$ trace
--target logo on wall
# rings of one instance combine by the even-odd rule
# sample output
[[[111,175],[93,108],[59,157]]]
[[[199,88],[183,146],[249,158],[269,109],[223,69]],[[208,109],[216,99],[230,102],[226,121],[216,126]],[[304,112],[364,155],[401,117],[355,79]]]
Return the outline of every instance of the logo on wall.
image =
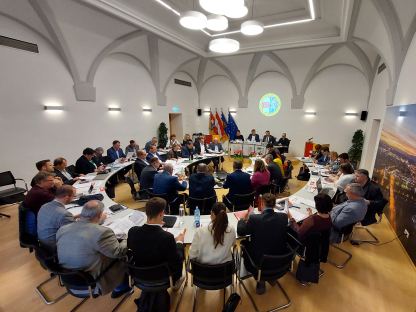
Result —
[[[277,95],[273,93],[268,93],[264,95],[260,98],[259,105],[259,109],[262,114],[268,117],[276,115],[279,111],[281,107],[281,101],[278,95]]]

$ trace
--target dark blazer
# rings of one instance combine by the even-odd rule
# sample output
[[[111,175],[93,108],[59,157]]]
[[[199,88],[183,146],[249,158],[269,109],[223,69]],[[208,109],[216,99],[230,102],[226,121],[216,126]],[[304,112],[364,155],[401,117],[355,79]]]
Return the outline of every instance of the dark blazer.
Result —
[[[262,142],[267,142],[267,137],[269,137],[268,143],[270,143],[274,145],[276,144],[276,140],[274,136],[270,135],[270,136],[265,135],[262,140]]]
[[[256,142],[260,142],[260,138],[258,134],[255,134],[255,140]],[[248,141],[251,141],[252,139],[252,135],[251,132],[247,138]]]
[[[189,196],[191,197],[200,199],[212,197],[212,196],[216,195],[216,193],[214,189],[215,183],[215,181],[212,175],[207,174],[203,173],[193,173],[189,178]]]
[[[213,142],[209,144],[209,149],[213,151],[215,151],[215,147],[216,145],[218,146],[218,150],[219,152],[223,152],[223,148],[221,143],[215,144]]]
[[[232,197],[236,194],[247,194],[253,192],[251,184],[250,175],[240,170],[235,170],[234,172],[228,175],[227,176],[223,186],[224,190],[229,188],[229,192],[227,196],[230,200],[234,199]]]
[[[192,155],[195,155],[196,153],[195,147],[191,150],[188,149],[187,146],[184,146],[182,149],[182,157],[185,158],[189,158],[191,154]]]
[[[197,140],[194,144],[195,151],[197,154],[201,154],[201,143],[198,141]],[[207,152],[208,147],[205,143],[204,145],[205,149],[205,152]]]
[[[127,246],[132,252],[132,262],[137,266],[153,266],[167,262],[174,275],[175,280],[181,276],[182,268],[182,264],[184,257],[184,249],[183,244],[176,243],[173,234],[163,230],[161,226],[144,224],[144,225],[140,227],[136,226],[131,228],[128,233]]]
[[[237,228],[237,232],[239,236],[250,235],[250,242],[246,241],[245,246],[251,257],[256,264],[260,263],[263,254],[272,255],[284,254],[287,250],[287,239],[288,219],[287,214],[275,212],[271,209],[266,209],[260,214],[254,214],[250,216],[247,222],[241,219],[238,223]]]
[[[68,171],[67,171],[71,176],[73,178],[69,179],[59,170],[58,169],[54,169],[54,174],[55,172],[56,176],[61,178],[65,185],[66,184],[71,185],[75,183],[76,181],[73,180],[74,176],[72,176],[72,174]]]
[[[94,172],[97,167],[96,166],[93,162],[88,160],[83,154],[76,162],[75,167],[75,172],[78,174],[86,174]]]
[[[146,157],[146,159],[149,163],[151,159],[155,157],[159,158],[160,161],[160,156],[158,152],[155,153],[157,154],[148,153]]]
[[[372,181],[368,180],[366,184],[365,184],[363,188],[364,194],[364,198],[370,201],[370,203],[368,206],[367,212],[364,218],[361,222],[362,225],[367,225],[372,224],[377,222],[376,217],[375,219],[375,214],[380,214],[383,212],[385,205],[389,202],[384,197],[382,192],[378,184]]]
[[[282,137],[277,141],[277,145],[279,145],[279,144],[283,146],[289,146],[290,142],[291,141],[287,138],[282,138]]]
[[[157,171],[153,166],[149,165],[144,168],[143,169],[140,176],[140,189],[142,190],[149,189],[153,187],[154,177],[156,175]]]
[[[322,155],[320,158],[317,158],[317,164],[320,165],[326,165],[330,162],[330,158],[329,155],[327,156]]]
[[[141,173],[144,168],[150,164],[146,161],[139,158],[137,158],[134,163],[134,171],[136,174],[138,179],[140,180]]]
[[[239,140],[244,141],[244,139],[243,135],[240,134],[238,137],[236,134],[235,139],[235,140]]]
[[[272,162],[267,165],[267,168],[270,173],[270,182],[273,183],[277,184],[279,186],[282,184],[283,176],[281,171],[279,167],[276,163],[272,161]]]
[[[107,156],[111,162],[113,162],[119,158],[123,158],[126,157],[126,156],[121,148],[118,151],[119,157],[117,154],[116,150],[112,147],[107,150]]]
[[[187,189],[187,184],[184,180],[181,184],[178,180],[179,177],[170,175],[167,171],[162,171],[164,172],[158,173],[154,176],[153,189],[153,193],[158,194],[167,194],[170,201],[174,200],[178,195],[178,191],[183,191]]]

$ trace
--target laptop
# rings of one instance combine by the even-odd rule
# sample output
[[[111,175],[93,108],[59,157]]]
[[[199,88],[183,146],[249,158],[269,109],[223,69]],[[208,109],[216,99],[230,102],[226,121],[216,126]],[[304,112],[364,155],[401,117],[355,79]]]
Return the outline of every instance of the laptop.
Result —
[[[129,159],[133,157],[135,153],[133,152],[128,152],[126,156],[127,159]]]

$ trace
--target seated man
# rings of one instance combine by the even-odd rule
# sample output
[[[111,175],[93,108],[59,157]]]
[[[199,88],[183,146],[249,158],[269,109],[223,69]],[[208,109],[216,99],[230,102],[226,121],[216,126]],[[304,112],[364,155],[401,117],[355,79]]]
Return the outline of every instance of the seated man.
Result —
[[[157,147],[157,145],[158,141],[156,137],[153,137],[152,139],[145,144],[145,149],[146,153],[149,153],[151,146],[154,145]]]
[[[65,185],[57,189],[55,199],[43,205],[39,211],[37,221],[37,228],[38,238],[41,244],[48,248],[49,250],[54,252],[56,249],[56,233],[63,225],[75,222],[74,216],[69,211],[65,209],[65,205],[66,205],[72,202],[76,194],[76,189],[69,185]]]
[[[193,158],[193,157],[196,153],[195,147],[194,146],[192,140],[190,140],[186,142],[185,146],[182,147],[182,157],[185,158]]]
[[[167,159],[178,159],[182,157],[182,148],[180,144],[175,143],[172,147],[167,154]]]
[[[282,134],[281,138],[277,141],[276,145],[287,146],[285,147],[289,146],[290,142],[290,141],[287,137],[286,133],[282,133]]]
[[[205,143],[204,136],[201,136],[196,139],[194,144],[195,148],[196,155],[197,154],[203,156],[207,151],[208,148]]]
[[[178,139],[177,141],[176,134],[172,134],[171,133],[170,138],[166,147],[167,148],[171,148],[176,144],[181,145],[181,144]]]
[[[166,194],[168,199],[171,211],[169,212],[172,214],[179,214],[179,205],[184,202],[184,198],[183,198],[185,194],[180,194],[183,196],[179,196],[178,191],[182,191],[186,190],[187,186],[187,181],[179,181],[177,176],[172,176],[173,172],[173,165],[165,162],[163,172],[158,173],[154,176],[153,189],[153,194]]]
[[[333,226],[330,239],[331,243],[339,243],[341,238],[340,230],[346,226],[355,223],[359,222],[363,219],[366,214],[367,210],[367,205],[363,197],[364,193],[362,188],[360,184],[356,183],[351,183],[346,186],[344,191],[348,199],[347,201],[338,205],[334,207],[330,213],[331,218]]]
[[[240,130],[237,130],[236,133],[235,138],[236,142],[237,140],[240,141],[244,141],[244,136],[241,134]]]
[[[67,161],[64,157],[59,157],[54,160],[54,173],[55,173],[57,177],[61,178],[64,184],[72,185],[73,184],[80,179],[78,178],[74,173],[70,172],[67,171]]]
[[[43,171],[38,172],[32,180],[34,184],[27,194],[22,204],[27,208],[31,210],[36,217],[42,205],[51,201],[54,199],[56,190],[55,186],[54,181],[55,174],[49,172]]]
[[[112,298],[116,298],[131,290],[126,280],[126,266],[124,262],[120,260],[127,252],[126,240],[119,242],[114,233],[110,228],[101,225],[107,216],[104,212],[104,204],[98,200],[93,200],[86,203],[83,207],[80,216],[80,220],[61,227],[56,234],[56,238],[57,252],[60,265],[65,268],[84,271],[90,274],[94,278],[98,278],[97,287],[103,296],[113,290]]]
[[[209,147],[209,151],[211,151],[215,153],[221,153],[223,152],[223,148],[221,143],[219,143],[217,138],[214,138],[213,142],[210,143],[208,149]],[[223,162],[224,160],[224,158],[222,156],[217,158],[212,158],[212,161],[214,165],[214,170],[217,172],[219,168],[219,162]]]
[[[43,171],[47,172],[54,173],[54,167],[52,163],[49,159],[44,159],[46,160],[42,160],[35,163],[36,167],[39,172]],[[56,188],[59,187],[61,187],[64,183],[61,177],[55,174],[54,179],[54,183]],[[34,185],[34,181],[32,180],[30,185],[33,187]]]
[[[382,192],[379,186],[376,182],[371,181],[368,170],[363,169],[359,169],[355,171],[355,181],[362,186],[364,194],[364,198],[368,208],[366,214],[364,218],[361,222],[362,225],[367,225],[372,224],[377,222],[375,216],[377,213],[380,217],[383,212],[385,206],[388,202],[384,197]]]
[[[234,200],[234,194],[248,194],[252,192],[251,180],[249,174],[242,171],[242,165],[243,167],[242,161],[238,160],[234,160],[233,165],[234,172],[228,175],[227,176],[223,186],[224,189],[230,189],[227,195],[223,196],[223,201],[225,205],[226,203],[227,208],[231,210],[233,206],[232,203]]]
[[[267,154],[264,159],[267,165],[267,168],[270,173],[270,182],[275,184],[278,186],[282,186],[283,184],[283,176],[281,170],[277,164],[273,161],[273,157],[271,154]]]
[[[120,141],[116,140],[115,139],[112,143],[112,147],[107,150],[107,156],[110,162],[113,162],[117,160],[118,159],[124,160],[126,156],[120,147]]]
[[[275,145],[276,141],[275,137],[271,135],[269,130],[268,129],[265,133],[264,138],[263,136],[262,142],[264,142],[268,144],[272,144],[272,146]]]
[[[132,263],[136,266],[154,266],[167,263],[172,273],[176,288],[177,290],[183,281],[182,274],[184,255],[184,246],[183,246],[185,231],[175,238],[172,234],[162,229],[165,208],[167,204],[165,200],[161,198],[156,197],[150,199],[145,206],[147,218],[147,223],[142,226],[131,227],[128,233],[127,246],[132,253]]]
[[[160,157],[159,153],[157,151],[157,146],[155,145],[151,145],[148,152],[146,153],[148,153],[146,157],[146,159],[149,163],[151,159],[155,157],[159,159],[160,160],[161,160]]]
[[[323,147],[321,151],[322,156],[318,158],[317,159],[317,164],[320,165],[327,165],[330,161],[329,148],[327,147]]]
[[[239,220],[237,227],[237,232],[239,236],[243,236],[250,235],[250,240],[246,240],[242,242],[251,258],[257,266],[259,265],[264,254],[271,255],[277,255],[284,254],[288,251],[287,246],[287,242],[288,216],[284,213],[280,213],[273,210],[276,204],[276,198],[273,194],[267,193],[262,196],[263,203],[259,209],[262,214],[254,214],[250,215],[248,210],[244,218]],[[257,274],[256,270],[251,264],[246,254],[243,254],[244,260],[244,265],[247,270],[255,276]],[[265,291],[265,282],[261,282],[257,284],[256,290],[257,294],[263,294]]]
[[[83,151],[83,155],[76,161],[75,168],[75,172],[78,174],[87,174],[104,170],[104,166],[102,165],[97,166],[92,159],[94,158],[95,152],[92,148],[85,148]]]
[[[102,147],[98,147],[93,151],[95,151],[94,158],[93,156],[92,160],[96,165],[97,166],[105,165],[109,163],[109,160],[107,156],[103,156],[104,152],[104,150]]]
[[[143,150],[138,150],[137,153],[137,158],[134,163],[133,167],[138,179],[140,180],[141,173],[144,168],[149,165],[149,163],[146,159],[147,153]]]
[[[128,144],[125,149],[125,152],[126,156],[129,152],[133,152],[134,154],[132,155],[135,155],[139,149],[139,145],[137,144],[136,143],[134,140],[130,140],[129,142],[129,146]]]
[[[159,159],[157,157],[153,157],[150,161],[148,166],[145,167],[142,171],[140,177],[140,189],[141,191],[153,188],[154,178],[157,172],[160,165]]]
[[[208,198],[212,197],[216,195],[216,193],[214,189],[215,183],[214,177],[208,173],[208,169],[206,164],[201,163],[197,165],[196,173],[192,174],[189,178],[189,196],[193,198],[200,199]],[[196,208],[191,206],[191,211]]]
[[[256,134],[256,130],[254,129],[252,129],[250,135],[247,137],[247,141],[252,142],[260,142],[260,138],[258,134]]]

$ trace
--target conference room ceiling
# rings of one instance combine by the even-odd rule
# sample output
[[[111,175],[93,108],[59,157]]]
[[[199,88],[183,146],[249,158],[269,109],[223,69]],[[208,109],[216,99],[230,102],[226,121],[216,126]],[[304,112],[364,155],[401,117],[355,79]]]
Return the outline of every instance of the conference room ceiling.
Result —
[[[210,31],[188,30],[180,25],[178,15],[168,9],[159,2],[162,1],[178,12],[183,12],[189,10],[196,10],[208,14],[199,5],[199,0],[79,0],[89,6],[125,21],[139,28],[144,29],[202,56],[215,56],[208,49],[209,40],[220,37],[211,36],[219,33]],[[245,36],[239,32],[226,35],[227,37],[238,40],[240,44],[240,50],[235,54],[326,44],[342,42],[346,40],[352,12],[353,0],[312,0],[316,17],[313,21],[276,27],[268,28],[259,36],[249,37]],[[257,20],[267,25],[277,24],[307,19],[311,19],[310,0],[244,0],[250,12],[242,19],[229,19],[229,28],[224,32],[238,31],[242,22],[253,19]]]

